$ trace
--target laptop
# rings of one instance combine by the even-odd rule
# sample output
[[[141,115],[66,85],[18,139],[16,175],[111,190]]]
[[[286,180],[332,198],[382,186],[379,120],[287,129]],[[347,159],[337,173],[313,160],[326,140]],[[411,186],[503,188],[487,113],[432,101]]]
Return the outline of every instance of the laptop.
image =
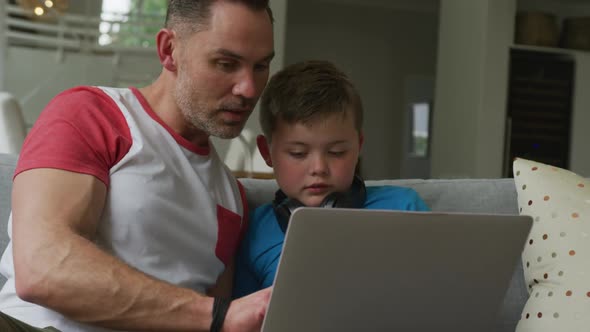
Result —
[[[443,213],[348,209],[300,208],[292,214],[287,232],[271,298],[263,324],[262,332],[395,331],[425,331],[482,332],[491,330],[532,224],[532,218],[525,216]]]

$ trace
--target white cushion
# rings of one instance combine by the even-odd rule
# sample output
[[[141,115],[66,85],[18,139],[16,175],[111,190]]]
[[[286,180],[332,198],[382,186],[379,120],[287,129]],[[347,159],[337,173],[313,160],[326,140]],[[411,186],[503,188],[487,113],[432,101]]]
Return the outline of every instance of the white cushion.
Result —
[[[516,331],[520,332],[569,331],[590,331],[590,181],[572,172],[540,163],[518,158],[514,163],[514,175],[518,198],[520,214],[532,216],[535,221],[522,255],[525,277],[530,296],[526,304]]]

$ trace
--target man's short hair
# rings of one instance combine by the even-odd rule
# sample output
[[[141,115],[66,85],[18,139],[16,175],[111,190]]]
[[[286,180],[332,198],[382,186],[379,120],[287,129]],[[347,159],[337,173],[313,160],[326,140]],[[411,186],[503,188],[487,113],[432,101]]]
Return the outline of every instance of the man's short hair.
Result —
[[[299,123],[305,123],[323,116],[338,114],[345,116],[347,111],[352,110],[356,129],[360,132],[362,128],[363,116],[363,109],[360,95],[346,74],[328,61],[305,61],[288,66],[274,75],[270,80],[261,98],[260,111],[260,125],[265,136],[270,141],[279,119],[290,124]]]
[[[218,1],[223,1],[242,4],[253,10],[266,10],[271,21],[274,22],[272,12],[269,6],[269,0],[170,0],[167,9],[165,27],[171,29],[178,31],[182,35],[191,34],[195,32],[203,30],[207,28],[211,15],[211,6]]]

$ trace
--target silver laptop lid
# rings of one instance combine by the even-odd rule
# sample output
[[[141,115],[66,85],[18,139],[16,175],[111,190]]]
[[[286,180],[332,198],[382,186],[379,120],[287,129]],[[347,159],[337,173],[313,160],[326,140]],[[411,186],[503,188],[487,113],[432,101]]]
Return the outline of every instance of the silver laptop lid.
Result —
[[[497,313],[532,224],[531,217],[500,215],[460,214],[341,209],[301,208],[292,214],[286,237],[273,291],[263,326],[263,332],[338,331],[489,331],[492,327]]]

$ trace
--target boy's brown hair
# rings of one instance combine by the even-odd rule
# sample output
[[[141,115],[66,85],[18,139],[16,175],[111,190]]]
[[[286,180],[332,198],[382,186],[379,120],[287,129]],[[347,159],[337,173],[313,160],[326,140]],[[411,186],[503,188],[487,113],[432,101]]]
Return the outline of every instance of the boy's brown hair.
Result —
[[[345,116],[347,111],[351,109],[357,131],[361,132],[363,119],[363,110],[360,95],[347,75],[330,62],[326,61],[305,61],[290,65],[275,74],[270,80],[261,98],[259,120],[263,132],[269,142],[279,119],[289,124],[300,123],[304,124],[319,117],[335,114],[341,114]]]

